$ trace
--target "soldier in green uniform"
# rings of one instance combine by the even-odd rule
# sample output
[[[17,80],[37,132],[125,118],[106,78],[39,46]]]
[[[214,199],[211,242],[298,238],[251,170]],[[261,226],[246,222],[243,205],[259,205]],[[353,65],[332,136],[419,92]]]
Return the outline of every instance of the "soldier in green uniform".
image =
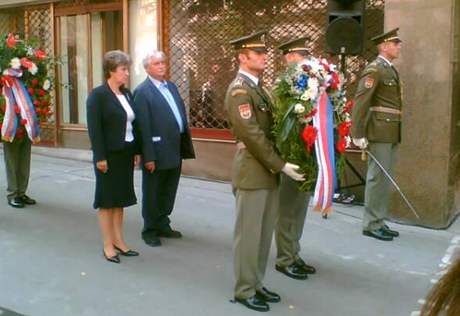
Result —
[[[26,191],[28,186],[30,172],[31,150],[31,142],[26,136],[22,138],[16,137],[13,142],[3,142],[3,150],[7,181],[7,199],[10,206],[17,208],[22,208],[26,205],[31,205],[36,204],[35,200],[26,195]]]
[[[388,32],[370,39],[378,46],[379,56],[363,70],[355,96],[355,105],[352,112],[352,127],[351,132],[354,144],[363,150],[367,148],[378,160],[387,171],[391,172],[394,164],[397,147],[401,140],[401,127],[402,103],[401,84],[398,72],[392,63],[394,59],[399,57],[401,46],[401,40],[398,35],[398,27]],[[369,158],[365,192],[365,210],[363,220],[363,235],[381,240],[390,241],[399,236],[398,232],[390,229],[384,221],[388,213],[390,183],[374,160]]]
[[[280,296],[264,287],[263,281],[276,219],[276,212],[278,205],[278,173],[281,171],[296,180],[301,181],[305,178],[296,171],[299,167],[284,161],[280,158],[275,148],[271,132],[273,123],[271,98],[263,87],[260,77],[265,68],[266,59],[265,32],[259,32],[230,42],[237,52],[237,57],[239,64],[239,70],[236,77],[229,87],[225,99],[225,105],[233,133],[237,139],[237,151],[234,158],[232,169],[232,182],[236,200],[237,215],[234,234],[234,266],[236,282],[234,290],[235,301],[251,309],[259,311],[269,311],[268,302],[276,303],[280,301]]]
[[[278,210],[278,218],[275,231],[275,237],[277,248],[276,270],[294,279],[304,280],[308,278],[308,274],[313,274],[317,271],[314,267],[307,265],[299,255],[300,249],[300,241],[302,234],[310,198],[312,192],[303,192],[299,190],[296,182],[282,173],[280,187],[280,202]],[[282,52],[287,66],[294,64],[301,64],[306,61],[309,54],[307,43],[309,39],[304,37],[292,40],[282,44],[278,47]]]

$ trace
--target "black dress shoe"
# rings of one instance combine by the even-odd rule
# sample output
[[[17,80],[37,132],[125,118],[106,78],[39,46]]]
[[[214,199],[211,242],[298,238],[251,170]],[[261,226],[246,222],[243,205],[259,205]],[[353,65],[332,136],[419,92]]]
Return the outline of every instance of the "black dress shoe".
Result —
[[[182,236],[181,232],[174,230],[170,227],[168,227],[157,231],[157,233],[158,237],[169,238],[182,238]]]
[[[139,252],[138,252],[130,249],[126,251],[124,251],[122,250],[116,246],[113,247],[123,256],[130,257],[139,256]]]
[[[109,257],[106,255],[104,249],[103,251],[103,256],[104,256],[106,260],[110,262],[119,264],[121,262],[119,257],[118,254],[114,256],[110,257]]]
[[[18,197],[13,197],[15,198],[8,199],[8,204],[13,207],[18,208],[24,208],[25,206],[25,205],[22,200]]]
[[[295,262],[298,266],[304,270],[307,274],[314,274],[316,273],[316,269],[312,266],[307,264],[300,258],[298,258]]]
[[[24,204],[29,205],[34,205],[36,204],[36,200],[33,199],[24,194],[24,195],[19,197]]]
[[[399,237],[399,232],[391,229],[386,225],[385,226],[384,224],[383,229],[387,235],[394,237]]]
[[[376,239],[384,241],[392,241],[393,239],[393,237],[387,234],[383,228],[380,228],[378,229],[370,231],[368,230],[363,230],[363,235],[370,237],[376,238]]]
[[[264,301],[260,299],[255,295],[247,299],[243,299],[235,298],[235,301],[245,306],[250,309],[261,312],[266,312],[270,310],[269,305]]]
[[[304,280],[308,279],[308,275],[306,271],[305,271],[295,263],[285,267],[278,265],[275,266],[276,270],[282,273],[291,278],[299,280]]]
[[[162,245],[160,238],[156,236],[151,236],[149,237],[143,237],[144,242],[149,246],[154,247],[158,247]]]
[[[281,299],[279,295],[276,293],[270,291],[264,287],[262,289],[256,290],[256,297],[261,300],[270,303],[276,303],[280,302]]]

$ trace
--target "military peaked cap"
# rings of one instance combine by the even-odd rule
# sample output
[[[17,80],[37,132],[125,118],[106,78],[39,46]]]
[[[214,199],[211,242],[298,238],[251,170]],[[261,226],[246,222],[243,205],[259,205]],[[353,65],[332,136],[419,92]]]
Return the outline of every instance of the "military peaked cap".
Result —
[[[396,28],[380,35],[374,37],[370,39],[376,45],[386,42],[392,41],[393,42],[402,42],[398,34],[399,28]]]
[[[230,41],[230,44],[233,45],[236,50],[244,49],[248,49],[259,52],[265,52],[267,51],[265,41],[266,31],[262,31],[255,33],[239,38]]]
[[[307,49],[307,44],[310,39],[309,37],[303,37],[297,39],[291,40],[282,44],[278,46],[278,49],[282,51],[283,55],[285,55],[289,53],[294,52],[300,51],[309,52],[308,47]]]

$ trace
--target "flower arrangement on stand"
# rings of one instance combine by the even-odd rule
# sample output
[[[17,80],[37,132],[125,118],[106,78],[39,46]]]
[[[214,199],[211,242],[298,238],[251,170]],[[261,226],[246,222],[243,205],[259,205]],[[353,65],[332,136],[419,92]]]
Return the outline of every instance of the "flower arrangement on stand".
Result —
[[[344,153],[351,143],[350,133],[352,100],[347,102],[343,88],[344,79],[335,65],[330,63],[325,59],[312,57],[299,64],[291,65],[275,83],[273,94],[275,101],[275,119],[274,132],[277,147],[283,159],[299,165],[302,173],[306,176],[306,180],[298,185],[301,191],[314,191],[314,201],[316,209],[326,214],[331,211],[332,196],[338,181],[344,170],[345,158]]]
[[[34,144],[40,141],[40,123],[46,122],[51,114],[50,105],[50,98],[51,80],[48,74],[48,70],[51,60],[44,51],[39,49],[36,41],[21,39],[11,33],[0,38],[0,113],[1,135],[3,141],[12,142],[16,139],[22,139],[27,136]]]

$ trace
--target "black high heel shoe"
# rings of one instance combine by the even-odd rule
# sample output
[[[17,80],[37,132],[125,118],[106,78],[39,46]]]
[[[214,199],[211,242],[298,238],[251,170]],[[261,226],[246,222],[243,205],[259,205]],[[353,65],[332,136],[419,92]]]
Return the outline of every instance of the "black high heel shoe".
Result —
[[[120,255],[124,256],[129,257],[139,256],[139,252],[135,251],[130,249],[125,252],[121,250],[121,249],[116,246],[113,247],[120,253]]]
[[[119,264],[121,261],[118,255],[118,254],[114,256],[110,257],[109,257],[106,255],[104,249],[103,251],[103,255],[106,260],[110,262]]]

